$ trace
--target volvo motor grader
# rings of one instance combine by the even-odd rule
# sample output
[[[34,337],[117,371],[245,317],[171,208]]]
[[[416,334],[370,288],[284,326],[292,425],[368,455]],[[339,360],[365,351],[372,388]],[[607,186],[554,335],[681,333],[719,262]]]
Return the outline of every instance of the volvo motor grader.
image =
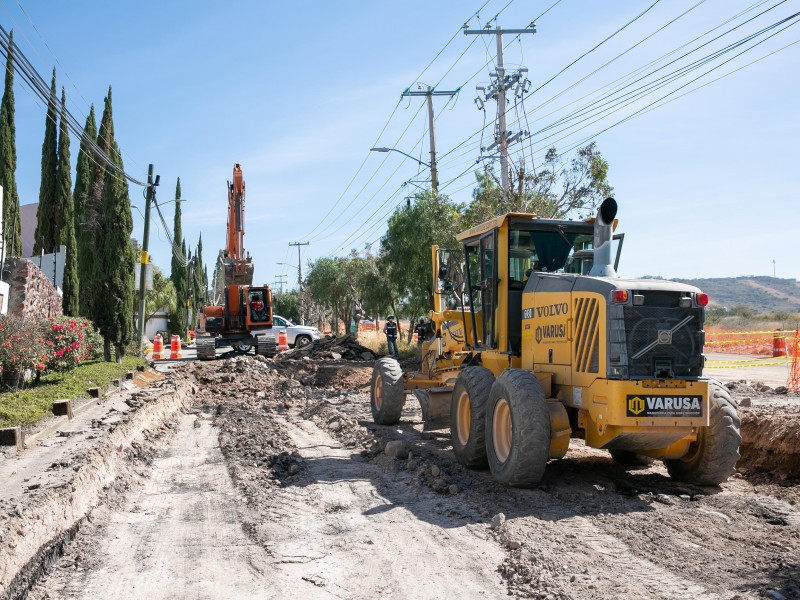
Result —
[[[270,287],[252,285],[254,269],[252,258],[244,251],[244,217],[245,187],[241,167],[238,163],[233,166],[233,180],[228,183],[228,217],[226,241],[226,248],[223,254],[222,265],[224,276],[223,304],[218,306],[206,306],[201,311],[199,320],[200,326],[196,340],[197,356],[200,360],[211,360],[215,358],[217,347],[231,346],[236,352],[247,353],[254,346],[258,355],[273,356],[277,353],[277,344],[272,328],[273,322],[272,299]]]
[[[671,477],[696,484],[720,484],[734,472],[741,440],[736,408],[726,389],[717,382],[703,377],[704,311],[709,298],[696,287],[657,279],[626,279],[616,275],[622,236],[615,234],[617,203],[610,197],[602,203],[595,218],[577,221],[541,219],[531,214],[506,214],[459,234],[464,249],[456,252],[432,248],[432,269],[436,293],[429,334],[422,344],[422,366],[418,372],[403,372],[395,359],[383,358],[376,363],[371,382],[371,409],[376,424],[398,423],[407,394],[418,397],[426,426],[449,423],[453,449],[458,461],[470,468],[489,468],[495,479],[511,486],[532,486],[541,480],[548,460],[565,457],[571,438],[582,438],[589,447],[608,449],[613,459],[625,462],[663,460]]]

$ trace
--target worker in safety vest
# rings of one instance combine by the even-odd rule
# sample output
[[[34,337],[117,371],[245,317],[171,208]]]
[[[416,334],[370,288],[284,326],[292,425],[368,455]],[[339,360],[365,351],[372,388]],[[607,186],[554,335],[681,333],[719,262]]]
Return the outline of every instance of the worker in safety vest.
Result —
[[[387,337],[387,343],[388,353],[391,357],[393,355],[397,358],[399,355],[397,344],[397,339],[400,329],[398,325],[395,321],[395,317],[393,315],[389,315],[383,330]]]

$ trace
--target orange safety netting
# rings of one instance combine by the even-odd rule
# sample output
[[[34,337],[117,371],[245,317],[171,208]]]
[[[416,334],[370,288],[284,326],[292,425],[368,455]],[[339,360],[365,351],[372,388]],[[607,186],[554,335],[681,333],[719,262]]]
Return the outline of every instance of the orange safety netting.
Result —
[[[800,392],[800,329],[795,331],[792,346],[790,352],[790,356],[792,356],[792,362],[789,375],[787,382],[787,388],[791,391]]]
[[[776,336],[785,340],[787,356],[792,356],[797,343],[793,332],[779,331],[733,331],[707,326],[705,330],[706,334],[706,343],[705,352],[758,355],[765,356],[773,356],[773,346]]]

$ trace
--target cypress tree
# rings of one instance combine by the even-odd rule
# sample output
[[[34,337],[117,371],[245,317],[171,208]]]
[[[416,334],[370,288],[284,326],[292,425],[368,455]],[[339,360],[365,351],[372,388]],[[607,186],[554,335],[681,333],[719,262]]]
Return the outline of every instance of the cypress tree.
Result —
[[[169,333],[184,336],[187,330],[186,313],[186,269],[185,254],[175,255],[182,246],[181,205],[180,206],[181,192],[180,178],[178,177],[175,194],[175,206],[173,240],[173,254],[171,262],[171,273],[170,277],[174,285],[176,296],[176,311],[170,315]]]
[[[95,322],[104,338],[104,356],[107,361],[111,361],[111,343],[115,346],[116,362],[121,362],[123,351],[133,338],[134,292],[134,274],[135,252],[130,240],[133,225],[127,180],[112,169],[105,169],[101,193],[102,227],[100,232],[101,250],[96,256],[98,277],[95,281],[102,302],[96,302],[94,308]],[[124,168],[121,153],[114,137],[112,110],[112,93],[109,87],[100,129],[105,144],[110,146],[109,157],[118,167]],[[99,188],[96,180],[93,191]]]
[[[60,220],[57,226],[57,236],[56,245],[66,245],[66,253],[63,280],[63,294],[62,303],[64,315],[75,316],[79,314],[78,298],[79,292],[77,253],[74,225],[74,207],[72,191],[70,156],[70,141],[66,117],[65,91],[62,86],[60,122],[58,145],[57,199],[60,208],[59,212]]]
[[[98,135],[94,108],[92,104],[86,121],[78,155],[75,185],[73,194],[74,208],[74,229],[77,251],[76,251],[79,286],[79,315],[89,315],[92,296],[92,289],[91,282],[96,254],[94,229],[87,220],[87,207],[88,197],[91,193],[94,173],[93,155],[89,145],[97,139]]]
[[[196,301],[196,307],[197,313],[204,303],[207,289],[204,283],[204,272],[202,252],[203,247],[202,240],[202,232],[199,237],[198,245],[195,254],[196,262],[194,274],[194,289]]]
[[[56,243],[56,228],[59,221],[59,208],[56,200],[57,176],[58,163],[57,158],[57,118],[58,114],[56,90],[56,72],[53,68],[50,94],[45,127],[45,135],[42,147],[41,179],[37,217],[37,224],[34,242],[34,254],[54,252],[57,248]]]
[[[22,252],[20,210],[15,177],[16,163],[15,124],[15,106],[13,86],[14,74],[13,68],[15,47],[13,41],[13,29],[9,35],[9,44],[8,49],[4,91],[0,108],[0,183],[3,189],[3,209],[4,239],[7,256],[20,256]]]

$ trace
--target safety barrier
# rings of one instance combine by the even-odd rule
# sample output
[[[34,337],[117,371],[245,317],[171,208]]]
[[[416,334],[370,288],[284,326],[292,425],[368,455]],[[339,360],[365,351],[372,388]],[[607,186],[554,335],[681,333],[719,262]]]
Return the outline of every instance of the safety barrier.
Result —
[[[280,330],[278,336],[278,344],[277,349],[280,351],[287,350],[289,349],[288,340],[288,336],[286,330]]]
[[[157,334],[154,338],[153,345],[152,360],[160,360],[164,359],[164,352],[163,339],[161,335]]]
[[[707,339],[705,345],[709,351],[761,355],[743,359],[707,360],[705,366],[710,369],[733,369],[750,367],[790,365],[786,388],[792,391],[800,391],[800,329],[793,332],[787,331],[716,331],[710,329],[706,331]],[[730,336],[735,339],[716,339]]]
[[[791,391],[800,392],[800,329],[795,331],[795,332],[792,364],[787,382],[787,388]]]
[[[183,358],[182,356],[180,336],[176,335],[172,335],[170,345],[170,360],[175,360]]]

